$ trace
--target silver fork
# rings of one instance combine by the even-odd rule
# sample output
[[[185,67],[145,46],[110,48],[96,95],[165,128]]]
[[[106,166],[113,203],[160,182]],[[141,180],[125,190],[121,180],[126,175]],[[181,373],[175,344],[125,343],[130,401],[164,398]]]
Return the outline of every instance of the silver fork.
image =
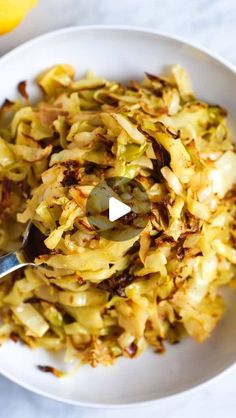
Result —
[[[34,224],[30,222],[27,227],[24,234],[23,238],[23,242],[21,247],[19,251],[9,253],[1,257],[0,258],[0,279],[4,277],[8,274],[16,270],[26,266],[34,266],[36,265],[34,261],[37,256],[48,253],[48,250],[44,243],[45,237],[41,232]]]

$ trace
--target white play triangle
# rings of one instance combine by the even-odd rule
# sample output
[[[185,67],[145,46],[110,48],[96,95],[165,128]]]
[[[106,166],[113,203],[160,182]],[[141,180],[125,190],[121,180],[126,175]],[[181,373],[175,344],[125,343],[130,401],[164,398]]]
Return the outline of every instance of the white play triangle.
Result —
[[[112,197],[110,198],[109,199],[109,221],[113,222],[117,220],[123,216],[131,212],[131,208],[130,207],[119,200],[113,197]]]

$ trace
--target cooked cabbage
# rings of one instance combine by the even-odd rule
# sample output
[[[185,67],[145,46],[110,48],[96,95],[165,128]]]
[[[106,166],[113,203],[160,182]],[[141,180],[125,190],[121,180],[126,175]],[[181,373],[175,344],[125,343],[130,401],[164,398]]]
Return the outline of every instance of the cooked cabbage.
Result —
[[[235,213],[236,154],[228,124],[226,112],[222,107],[196,100],[188,76],[183,68],[177,64],[168,77],[147,74],[142,82],[132,81],[126,86],[114,81],[108,81],[90,72],[82,79],[76,81],[74,67],[63,63],[38,76],[38,83],[43,93],[43,99],[34,105],[27,101],[5,102],[1,110],[0,131],[0,248],[3,253],[18,248],[28,221],[32,221],[44,234],[48,252],[36,257],[37,269],[29,267],[11,274],[8,279],[0,283],[0,310],[2,321],[0,328],[0,343],[8,339],[20,339],[32,348],[41,347],[48,350],[65,350],[65,362],[77,359],[94,367],[99,364],[112,364],[116,358],[123,355],[131,358],[138,355],[149,345],[157,352],[163,352],[165,342],[176,343],[186,333],[201,343],[208,337],[224,313],[224,304],[218,290],[235,278],[236,253]],[[106,177],[123,176],[137,179],[146,191],[152,205],[145,228],[137,237],[121,242],[110,242],[100,236],[86,218],[86,201],[93,187]],[[110,226],[103,214],[96,220],[104,230]],[[99,213],[105,210],[100,201],[95,199],[94,204]],[[24,82],[24,97],[28,97]]]

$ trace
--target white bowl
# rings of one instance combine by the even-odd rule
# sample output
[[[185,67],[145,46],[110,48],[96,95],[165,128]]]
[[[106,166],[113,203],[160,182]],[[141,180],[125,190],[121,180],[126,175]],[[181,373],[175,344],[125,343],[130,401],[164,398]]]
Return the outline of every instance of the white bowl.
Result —
[[[75,376],[64,379],[57,379],[51,375],[40,372],[35,366],[49,364],[64,370],[62,356],[55,356],[40,350],[32,351],[18,343],[8,342],[0,348],[0,369],[1,373],[21,385],[35,392],[72,404],[87,406],[122,406],[153,401],[185,391],[211,379],[235,363],[236,355],[235,327],[236,323],[236,297],[232,292],[227,302],[228,309],[225,316],[208,341],[200,345],[188,338],[176,346],[168,347],[165,355],[154,354],[150,349],[136,360],[119,359],[115,366],[109,368],[99,367],[95,370],[88,366],[82,367]],[[33,80],[41,70],[58,63],[69,63],[75,66],[80,77],[89,67],[104,77],[123,81],[142,78],[145,71],[158,74],[171,64],[180,63],[188,70],[198,97],[223,106],[228,109],[231,121],[236,123],[236,73],[231,65],[207,52],[180,40],[143,29],[112,27],[93,27],[78,27],[61,30],[39,37],[12,51],[0,60],[0,78],[1,82],[0,101],[6,98],[14,98],[16,93],[15,87],[20,80]],[[36,95],[36,89],[31,91]]]

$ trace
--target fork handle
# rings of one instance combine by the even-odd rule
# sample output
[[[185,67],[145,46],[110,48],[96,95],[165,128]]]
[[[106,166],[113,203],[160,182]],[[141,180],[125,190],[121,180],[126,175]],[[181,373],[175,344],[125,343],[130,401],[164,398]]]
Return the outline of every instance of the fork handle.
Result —
[[[0,279],[7,275],[8,274],[28,264],[23,259],[23,257],[21,253],[19,252],[12,252],[0,257]]]

